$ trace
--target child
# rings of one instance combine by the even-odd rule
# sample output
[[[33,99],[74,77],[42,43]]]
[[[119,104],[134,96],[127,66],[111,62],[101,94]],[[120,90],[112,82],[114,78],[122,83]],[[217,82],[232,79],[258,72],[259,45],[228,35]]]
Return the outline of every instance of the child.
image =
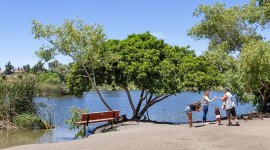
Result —
[[[215,109],[216,121],[216,125],[220,125],[221,115],[220,110],[217,106]]]

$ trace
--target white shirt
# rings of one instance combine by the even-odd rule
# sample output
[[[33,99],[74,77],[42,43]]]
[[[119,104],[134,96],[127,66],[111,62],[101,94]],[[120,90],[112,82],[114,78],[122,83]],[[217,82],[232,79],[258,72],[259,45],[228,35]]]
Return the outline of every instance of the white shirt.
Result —
[[[226,109],[230,109],[233,108],[232,95],[229,91],[225,93],[227,97],[226,102],[225,100],[226,105]]]

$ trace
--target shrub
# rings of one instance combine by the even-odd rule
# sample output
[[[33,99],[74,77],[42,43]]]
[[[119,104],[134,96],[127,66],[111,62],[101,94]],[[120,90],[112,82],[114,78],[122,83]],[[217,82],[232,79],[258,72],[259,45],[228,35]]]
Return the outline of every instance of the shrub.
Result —
[[[17,125],[16,126],[22,129],[35,129],[35,130],[39,129],[43,129],[47,128],[45,123],[37,116],[33,114],[20,114],[22,115],[17,115],[17,116],[13,118],[13,122]]]
[[[36,106],[33,100],[36,95],[36,81],[31,77],[23,77],[23,79],[19,80],[11,80],[13,81],[5,80],[0,80],[0,119],[3,120],[12,120],[13,117],[20,114],[26,113],[31,113],[35,114],[36,112]]]
[[[34,100],[38,91],[36,80],[35,76],[27,74],[20,74],[20,77],[11,79],[4,80],[0,80],[0,120],[2,121],[15,123],[19,128],[34,129],[48,129],[53,128],[53,120],[52,113],[47,110],[51,116],[47,117],[48,124],[43,122],[41,118],[37,116],[40,116],[46,118],[45,114],[43,112],[39,112],[39,110],[43,105],[38,105]],[[1,129],[8,129],[5,123]]]
[[[61,91],[65,90],[64,89],[62,85],[60,84],[43,83],[42,83],[37,83],[38,87],[37,85],[38,93],[37,92],[38,96],[56,96],[61,94]]]
[[[79,137],[83,137],[84,135],[84,130],[83,128],[79,129],[80,127],[82,127],[76,124],[75,123],[79,121],[80,121],[81,117],[81,116],[83,113],[87,113],[88,111],[88,109],[82,109],[75,107],[70,107],[69,111],[70,113],[70,119],[65,120],[65,122],[68,126],[69,124],[69,130],[71,130],[80,129],[79,130],[76,134],[74,138],[75,139]]]
[[[58,74],[56,73],[42,73],[37,77],[37,81],[43,83],[54,83],[52,84],[59,83],[60,85],[61,81],[61,80]]]

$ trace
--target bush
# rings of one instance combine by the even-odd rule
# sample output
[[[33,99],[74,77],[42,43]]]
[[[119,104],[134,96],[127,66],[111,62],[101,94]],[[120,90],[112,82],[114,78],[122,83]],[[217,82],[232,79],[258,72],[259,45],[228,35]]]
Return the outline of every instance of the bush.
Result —
[[[38,95],[41,96],[52,96],[65,95],[69,94],[69,90],[67,89],[65,84],[61,79],[59,75],[60,74],[50,72],[48,73],[42,73],[38,76],[37,77],[38,91]]]
[[[83,137],[85,136],[84,134],[84,130],[83,128],[79,129],[81,126],[76,124],[76,122],[80,121],[81,117],[82,114],[85,113],[89,112],[88,109],[82,109],[75,107],[70,107],[69,109],[70,115],[70,119],[65,120],[65,122],[68,126],[69,124],[69,130],[73,130],[78,129],[80,130],[75,134],[74,140],[75,139],[79,137]]]
[[[51,117],[47,120],[48,124],[44,123],[40,117],[38,117],[38,113],[40,116],[47,115],[39,111],[40,107],[34,100],[38,91],[36,80],[35,76],[30,75],[26,74],[20,74],[20,77],[14,79],[0,80],[0,121],[11,122],[15,123],[19,128],[34,129],[49,129],[53,128],[53,118]],[[0,125],[0,129],[9,129],[9,126],[7,124],[3,124],[3,126]]]
[[[22,129],[32,129],[36,130],[39,129],[43,129],[47,128],[45,123],[37,116],[33,114],[20,114],[22,115],[17,115],[17,116],[13,118],[13,122],[17,125],[16,126]]]
[[[37,85],[38,93],[37,91],[38,96],[58,96],[65,92],[68,93],[68,89],[66,88],[64,84],[60,84],[44,83],[37,83]]]
[[[35,114],[36,112],[36,106],[33,100],[36,95],[36,83],[33,77],[24,77],[22,78],[24,79],[8,81],[10,80],[0,80],[0,120],[10,120],[17,115],[25,113],[31,113]]]
[[[61,82],[61,80],[58,74],[56,73],[42,73],[37,77],[37,81],[43,83],[49,83],[56,84],[56,83],[60,84]]]

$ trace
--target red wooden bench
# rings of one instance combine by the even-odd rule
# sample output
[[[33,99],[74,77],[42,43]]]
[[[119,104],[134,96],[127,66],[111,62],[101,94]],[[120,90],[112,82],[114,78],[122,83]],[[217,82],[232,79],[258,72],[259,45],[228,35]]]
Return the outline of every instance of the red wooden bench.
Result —
[[[113,120],[119,118],[120,112],[119,110],[114,110],[110,111],[96,112],[89,113],[86,113],[82,114],[81,121],[75,123],[77,124],[84,125],[84,134],[86,137],[86,126],[87,126],[91,123],[103,122],[107,121],[111,121],[111,126],[113,129]]]

